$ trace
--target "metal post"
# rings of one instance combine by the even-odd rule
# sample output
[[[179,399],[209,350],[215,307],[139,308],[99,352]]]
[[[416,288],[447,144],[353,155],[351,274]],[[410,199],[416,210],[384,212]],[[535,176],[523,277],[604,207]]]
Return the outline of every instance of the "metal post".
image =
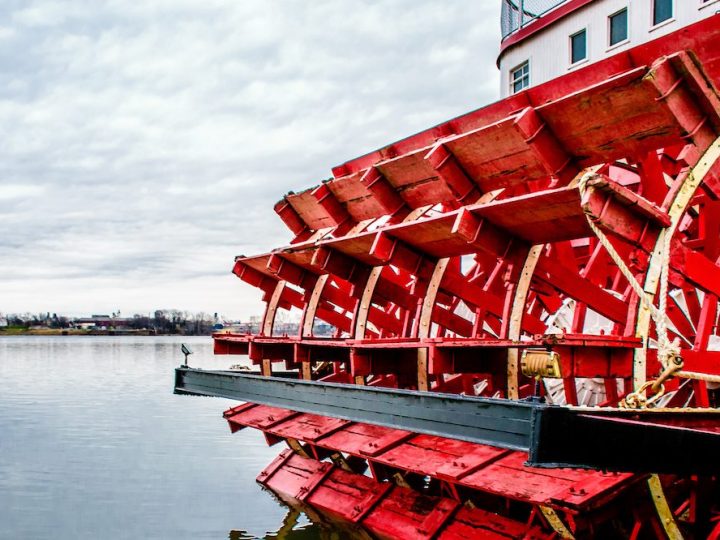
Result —
[[[188,357],[191,353],[192,355],[192,350],[183,343],[182,345],[181,343],[181,350],[185,357],[183,367],[188,367]]]

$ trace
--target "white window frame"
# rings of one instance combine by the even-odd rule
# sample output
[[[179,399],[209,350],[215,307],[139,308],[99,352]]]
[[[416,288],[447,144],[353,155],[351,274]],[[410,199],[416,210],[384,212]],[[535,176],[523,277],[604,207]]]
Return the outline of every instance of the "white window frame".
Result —
[[[651,0],[650,19],[650,31],[653,31],[654,29],[662,27],[675,21],[676,19],[677,8],[675,0],[669,0],[671,5],[672,14],[670,18],[664,20],[658,23],[655,23],[655,0]]]
[[[571,68],[581,64],[588,61],[590,56],[589,51],[589,28],[585,27],[580,29],[575,32],[571,33],[568,37],[568,56],[569,64]],[[585,57],[574,62],[573,61],[573,38],[576,36],[584,32],[585,36]]]
[[[631,37],[630,33],[631,29],[630,18],[630,6],[626,4],[626,6],[613,12],[607,16],[607,52],[628,43],[631,41]],[[612,32],[612,17],[613,17],[621,13],[623,11],[627,12],[626,21],[626,38],[616,43],[611,44]]]
[[[531,72],[530,59],[527,59],[509,70],[509,79],[510,95],[516,94],[530,87],[531,81]],[[526,78],[528,83],[520,89],[516,91],[515,88],[515,84],[518,80],[522,80]],[[515,79],[514,74],[522,69],[527,66],[527,75],[521,75],[520,79]]]

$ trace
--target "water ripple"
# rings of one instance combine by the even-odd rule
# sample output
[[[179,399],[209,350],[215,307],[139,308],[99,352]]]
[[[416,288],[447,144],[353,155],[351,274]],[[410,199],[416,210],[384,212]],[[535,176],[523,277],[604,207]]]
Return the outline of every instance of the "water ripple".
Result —
[[[0,347],[0,538],[175,538],[246,538],[261,537],[280,528],[287,511],[257,486],[254,477],[275,456],[277,450],[266,447],[260,434],[249,429],[231,436],[220,413],[233,403],[227,400],[173,396],[173,368],[180,362],[179,345],[184,340],[194,349],[191,365],[219,369],[237,362],[237,357],[213,357],[210,338],[118,337],[2,337]],[[298,531],[302,538],[316,537],[312,526],[302,521]]]

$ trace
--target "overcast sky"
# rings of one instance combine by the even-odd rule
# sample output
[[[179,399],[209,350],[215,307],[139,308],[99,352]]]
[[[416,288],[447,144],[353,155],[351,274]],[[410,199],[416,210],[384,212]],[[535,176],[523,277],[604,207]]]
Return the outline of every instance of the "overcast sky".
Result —
[[[120,311],[126,315],[164,308],[221,313],[230,318],[246,317],[261,310],[260,293],[230,274],[234,255],[264,252],[289,242],[290,234],[271,208],[286,191],[307,188],[330,176],[332,166],[496,99],[500,89],[494,61],[499,47],[499,0],[468,1],[256,0],[66,0],[3,0],[0,12],[0,131],[0,312],[54,312],[75,315]]]

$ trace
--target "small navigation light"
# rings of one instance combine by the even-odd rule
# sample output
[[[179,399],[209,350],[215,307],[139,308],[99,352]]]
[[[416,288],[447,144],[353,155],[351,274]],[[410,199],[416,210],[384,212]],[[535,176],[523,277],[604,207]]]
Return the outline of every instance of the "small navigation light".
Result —
[[[183,367],[188,367],[188,356],[192,354],[193,354],[193,352],[185,343],[181,344],[181,350],[182,352],[185,356]]]

